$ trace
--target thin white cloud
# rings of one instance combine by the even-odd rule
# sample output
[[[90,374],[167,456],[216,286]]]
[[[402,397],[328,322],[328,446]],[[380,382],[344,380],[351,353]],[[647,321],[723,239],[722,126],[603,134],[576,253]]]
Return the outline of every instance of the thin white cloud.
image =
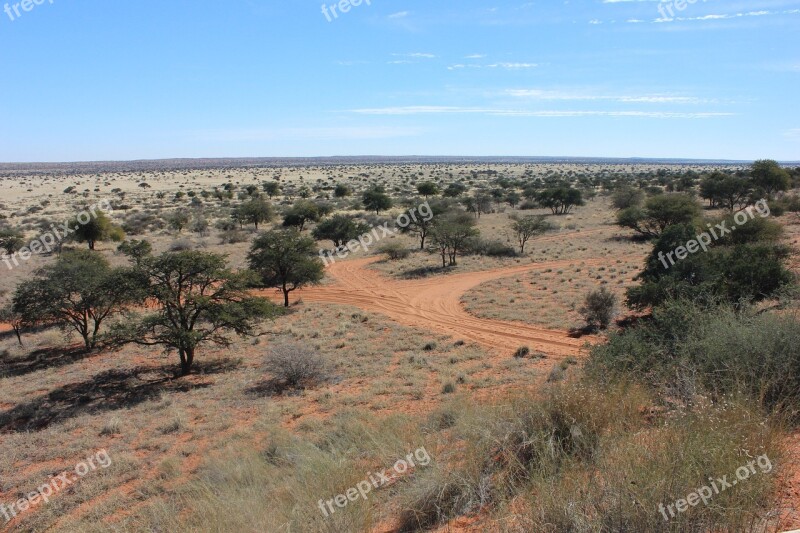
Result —
[[[800,141],[800,128],[793,128],[795,129],[790,129],[784,132],[784,136],[789,139],[796,141]]]
[[[624,117],[670,119],[695,119],[716,118],[733,116],[733,113],[701,112],[634,111],[613,111],[543,110],[502,109],[448,106],[402,106],[400,107],[370,108],[354,109],[349,112],[361,115],[396,116],[435,114],[476,114],[494,116],[519,117],[542,117],[546,118],[567,117]]]
[[[714,101],[691,96],[668,94],[621,95],[612,95],[583,92],[573,92],[532,89],[508,89],[504,94],[520,98],[535,100],[568,101],[614,101],[622,103],[646,103],[669,104],[693,104],[710,103]]]
[[[438,57],[434,54],[428,53],[417,52],[413,53],[395,53],[391,55],[398,57],[419,58],[426,59],[430,59]]]
[[[674,11],[667,16],[663,16],[654,20],[653,23],[688,22],[709,21],[728,20],[739,19],[749,17],[758,17],[800,14],[800,9],[794,9],[790,10],[776,10],[770,11],[764,10],[723,14],[710,14],[692,17],[687,17],[673,16]]]
[[[459,63],[448,66],[448,70],[471,69],[478,69],[487,68],[496,69],[500,68],[510,70],[514,70],[538,68],[540,66],[538,63],[516,62],[501,62],[503,63],[483,64],[478,64],[474,63],[470,64]]]

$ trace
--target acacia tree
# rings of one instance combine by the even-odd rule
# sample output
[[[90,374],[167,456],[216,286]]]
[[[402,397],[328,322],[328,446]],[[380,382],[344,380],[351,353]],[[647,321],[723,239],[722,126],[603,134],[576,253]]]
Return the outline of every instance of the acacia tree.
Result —
[[[727,174],[717,171],[708,175],[700,184],[701,198],[708,199],[712,208],[720,204],[732,211],[738,206],[744,205],[748,203],[748,199],[753,189],[751,182],[745,177]]]
[[[256,231],[260,224],[271,221],[274,216],[274,212],[271,205],[267,202],[260,198],[253,198],[236,208],[234,213],[233,218],[241,223],[245,223],[254,224]]]
[[[391,208],[393,204],[391,198],[387,195],[382,187],[376,187],[371,190],[365,191],[362,198],[363,204],[368,211],[375,211],[377,215],[383,210],[387,210]]]
[[[771,198],[774,193],[788,190],[791,185],[791,175],[774,160],[760,160],[753,163],[750,173],[755,187],[763,190],[767,196]]]
[[[117,250],[121,253],[129,258],[134,264],[137,267],[141,266],[143,260],[152,254],[152,246],[150,242],[146,240],[134,240],[126,241],[119,245]]]
[[[105,258],[85,250],[76,250],[64,254],[54,263],[38,270],[34,278],[19,284],[13,298],[13,312],[19,315],[20,323],[26,325],[55,324],[65,329],[73,329],[81,335],[87,350],[96,348],[100,327],[106,319],[125,310],[126,306],[139,298],[137,275],[132,269],[120,268],[112,269]]]
[[[580,190],[569,187],[559,187],[547,189],[536,194],[536,199],[538,203],[544,207],[549,208],[556,215],[569,214],[574,207],[584,205],[583,197]]]
[[[448,257],[450,266],[457,266],[457,254],[463,250],[466,245],[468,240],[479,235],[479,231],[475,227],[475,220],[471,217],[463,213],[457,213],[450,215],[437,218],[431,233],[432,239],[442,258],[442,267],[446,268]]]
[[[280,183],[275,181],[270,182],[266,182],[262,184],[263,190],[269,197],[271,199],[280,192]]]
[[[88,222],[82,222],[79,217],[70,221],[69,225],[74,231],[72,238],[77,241],[87,243],[90,250],[95,250],[95,246],[97,242],[112,240],[115,241],[121,241],[124,237],[122,229],[113,225],[109,217],[103,211],[96,211],[94,215],[89,218]]]
[[[251,272],[234,272],[228,269],[224,255],[195,251],[184,251],[145,258],[138,270],[143,280],[142,300],[156,303],[158,309],[156,313],[146,315],[114,326],[112,337],[117,345],[134,344],[145,346],[164,346],[167,352],[177,351],[180,359],[180,371],[182,376],[190,374],[199,346],[206,344],[213,344],[226,347],[232,344],[227,331],[243,336],[251,335],[258,320],[275,317],[277,308],[267,299],[249,296],[248,288],[255,279]]]
[[[5,322],[11,326],[17,338],[19,345],[23,347],[22,336],[22,331],[24,327],[23,317],[19,313],[14,310],[12,305],[5,305],[4,307],[0,307],[0,322]]]
[[[297,231],[270,231],[259,236],[254,242],[248,256],[249,265],[252,270],[258,273],[264,286],[280,289],[284,296],[284,306],[289,308],[289,297],[290,293],[306,285],[318,284],[324,276],[324,265],[315,252],[315,242],[312,238],[303,236]]]
[[[300,200],[294,204],[291,208],[286,211],[284,215],[283,226],[289,228],[297,228],[300,232],[304,231],[305,227],[308,222],[316,222],[322,217],[324,213],[318,204],[308,200]]]
[[[15,229],[4,228],[0,230],[0,249],[6,252],[7,255],[11,255],[21,249],[25,243],[23,234]]]
[[[370,231],[370,227],[365,223],[356,221],[351,217],[341,214],[337,214],[320,222],[312,232],[315,239],[320,240],[331,240],[337,248],[345,243],[362,235]]]
[[[619,211],[617,219],[618,225],[632,229],[647,237],[658,238],[670,225],[689,224],[700,216],[700,207],[692,197],[684,194],[663,194],[651,198],[647,201],[644,208],[633,207]]]
[[[488,213],[492,211],[492,198],[490,195],[483,192],[479,192],[473,197],[466,197],[463,201],[463,203],[468,212],[474,213],[477,218],[480,218],[482,214]]]
[[[421,213],[415,213],[411,211],[406,212],[409,222],[407,225],[400,228],[401,232],[403,233],[416,235],[420,242],[420,250],[424,250],[427,239],[433,230],[434,222],[436,218],[444,213],[448,210],[449,204],[446,200],[438,202],[432,202],[428,204],[429,210],[429,214],[425,216]]]
[[[440,190],[437,184],[433,182],[424,182],[417,185],[417,189],[418,193],[426,198],[440,194]]]
[[[523,254],[528,241],[536,236],[543,234],[554,229],[552,225],[547,221],[545,216],[540,215],[538,216],[526,216],[520,219],[514,219],[511,226],[514,233],[520,246],[520,253]]]

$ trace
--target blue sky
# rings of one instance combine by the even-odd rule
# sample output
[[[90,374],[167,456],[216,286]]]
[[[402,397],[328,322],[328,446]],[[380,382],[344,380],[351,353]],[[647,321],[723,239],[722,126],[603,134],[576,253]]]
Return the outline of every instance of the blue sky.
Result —
[[[78,0],[47,0],[26,10],[14,0],[0,16],[0,161],[65,161],[188,157],[375,155],[477,155],[659,157],[800,160],[800,107],[797,102],[800,70],[800,0],[700,0],[682,5],[651,0],[482,1],[367,0],[328,21],[318,0],[270,0],[92,2]]]

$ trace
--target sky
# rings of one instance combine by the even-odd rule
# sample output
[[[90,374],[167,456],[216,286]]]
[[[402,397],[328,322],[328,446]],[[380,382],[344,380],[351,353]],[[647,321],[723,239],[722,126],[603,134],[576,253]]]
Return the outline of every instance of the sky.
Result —
[[[347,0],[341,5],[330,0],[139,0],[135,2],[71,0],[0,1],[0,162],[90,161],[200,157],[271,157],[365,155],[645,157],[800,160],[800,0],[698,0],[694,1],[624,0],[509,1]]]

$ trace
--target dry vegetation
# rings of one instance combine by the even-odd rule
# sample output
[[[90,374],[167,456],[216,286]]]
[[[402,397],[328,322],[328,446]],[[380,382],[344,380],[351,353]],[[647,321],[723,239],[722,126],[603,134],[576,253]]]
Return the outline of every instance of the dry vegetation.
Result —
[[[133,346],[84,352],[74,336],[46,327],[25,334],[23,347],[9,330],[0,339],[0,503],[10,504],[96,451],[106,448],[114,465],[91,474],[6,526],[17,531],[300,531],[309,532],[450,530],[455,531],[773,531],[800,523],[791,518],[800,486],[795,463],[800,451],[785,444],[793,423],[734,394],[717,402],[699,393],[696,403],[666,402],[655,391],[638,383],[599,384],[583,375],[584,357],[563,359],[521,348],[517,354],[398,324],[384,316],[343,305],[304,303],[300,292],[289,314],[259,324],[255,338],[234,338],[230,348],[205,348],[192,375],[175,378],[175,356]],[[464,308],[475,316],[563,330],[581,327],[579,309],[588,291],[604,286],[623,299],[652,247],[616,225],[606,185],[619,179],[657,182],[657,165],[521,164],[469,165],[436,163],[269,167],[8,174],[3,179],[2,221],[22,230],[29,239],[101,198],[114,200],[113,220],[130,238],[150,240],[156,253],[185,248],[225,253],[232,268],[244,268],[255,227],[227,228],[231,208],[248,198],[247,186],[262,192],[262,183],[278,181],[283,189],[271,201],[279,214],[305,196],[372,224],[400,214],[398,206],[379,216],[363,212],[359,193],[379,182],[396,201],[406,197],[418,203],[415,184],[427,181],[491,189],[501,177],[529,180],[565,177],[596,195],[568,216],[550,217],[555,230],[532,240],[525,253],[507,257],[464,255],[457,267],[442,269],[435,253],[416,250],[404,259],[373,262],[371,269],[394,280],[433,276],[445,284],[447,275],[531,265],[530,271],[481,284],[461,297]],[[729,474],[761,453],[768,454],[776,469],[667,524],[656,507],[684,496],[708,476]],[[317,506],[424,445],[434,461],[326,519]],[[539,208],[522,210],[500,201],[476,223],[483,237],[514,247],[510,217],[550,212]],[[8,300],[18,284],[55,257],[43,254],[1,275],[0,299]],[[795,250],[800,239],[800,220],[792,213],[779,217]],[[279,372],[282,358],[307,357],[297,380]],[[115,243],[103,241],[97,249],[115,265],[126,264]],[[189,221],[182,231],[169,225],[173,213],[188,213]],[[536,269],[538,262],[568,260],[562,269]],[[404,234],[391,239],[409,249],[418,247],[413,238]],[[352,196],[334,198],[335,184],[349,185]],[[704,171],[703,167],[683,166],[669,172]],[[622,305],[622,316],[634,314]]]

